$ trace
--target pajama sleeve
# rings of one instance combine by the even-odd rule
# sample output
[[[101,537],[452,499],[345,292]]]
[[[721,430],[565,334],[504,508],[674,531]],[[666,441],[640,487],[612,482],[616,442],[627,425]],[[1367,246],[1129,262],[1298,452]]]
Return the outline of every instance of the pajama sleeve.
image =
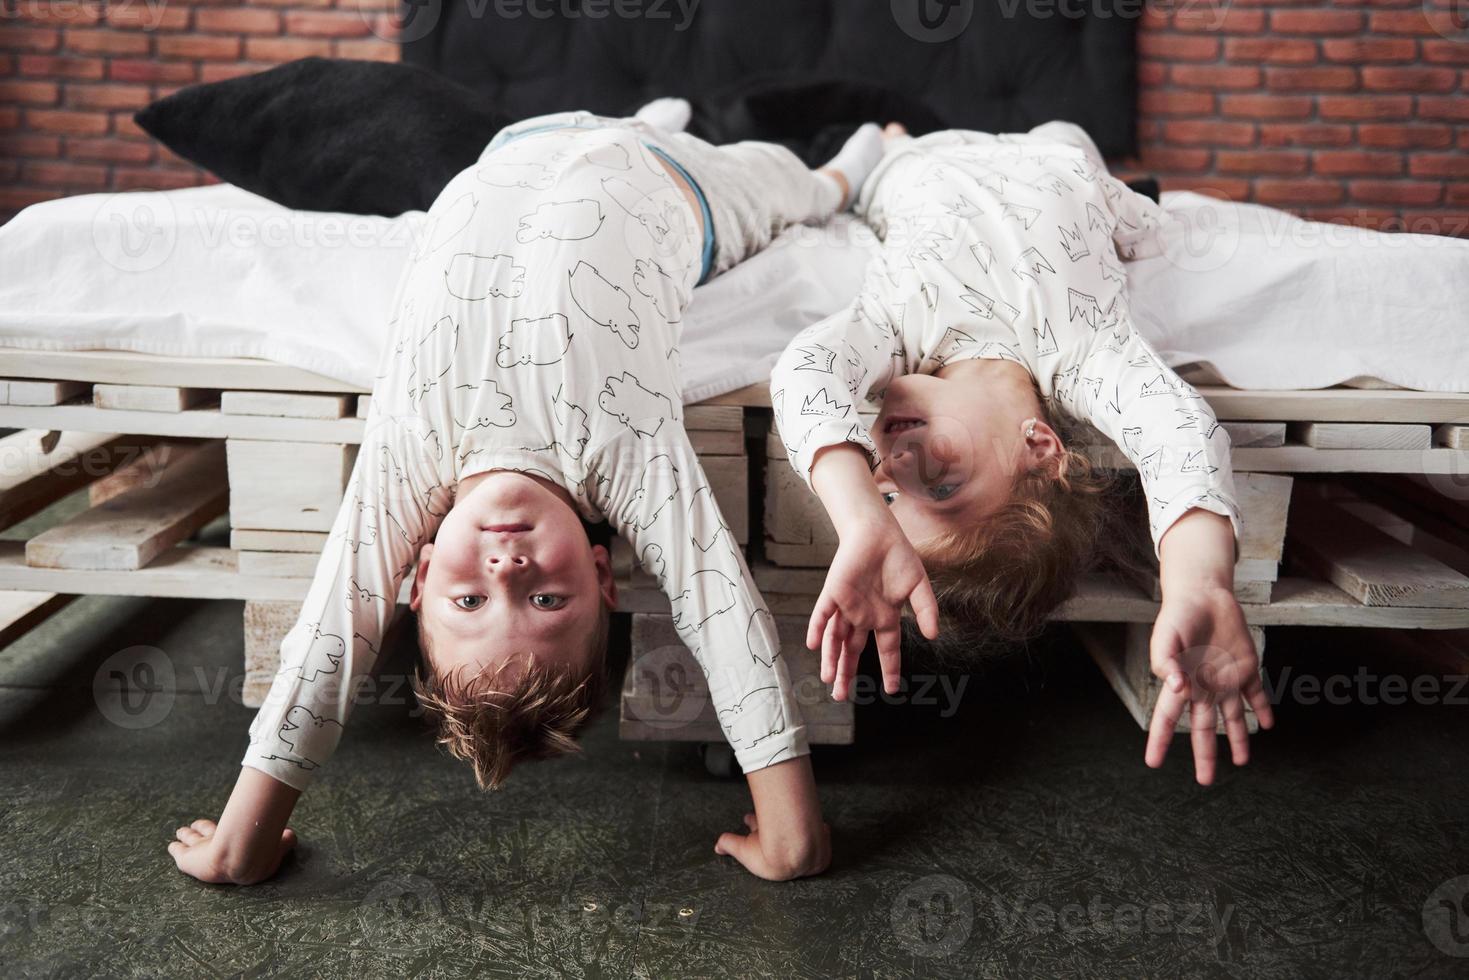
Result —
[[[595,468],[605,475],[599,485],[602,509],[614,527],[628,539],[642,568],[655,578],[670,600],[674,627],[702,669],[719,723],[745,774],[809,753],[802,715],[796,703],[772,617],[754,585],[740,550],[720,510],[683,428],[677,427],[657,440],[622,437],[603,450]]]
[[[1199,393],[1166,366],[1142,337],[1124,327],[1101,330],[1079,365],[1057,374],[1053,380],[1054,394],[1068,413],[1088,421],[1116,444],[1139,471],[1147,500],[1151,534],[1156,548],[1165,532],[1187,511],[1198,507],[1229,518],[1237,540],[1242,526],[1232,476],[1229,436]]]
[[[434,446],[394,419],[372,419],[296,625],[281,642],[279,670],[250,730],[250,743],[242,763],[302,791],[335,749],[357,693],[376,663],[383,636],[395,611],[399,589],[410,572],[421,544],[430,539],[450,501],[429,456]]]
[[[906,357],[895,330],[865,314],[861,297],[848,309],[812,325],[796,335],[777,361],[770,382],[772,405],[781,438],[793,468],[809,486],[814,458],[822,448],[848,442],[863,448],[873,467],[878,463],[877,452],[864,421],[859,416],[859,407],[872,392],[881,392],[900,371]]]

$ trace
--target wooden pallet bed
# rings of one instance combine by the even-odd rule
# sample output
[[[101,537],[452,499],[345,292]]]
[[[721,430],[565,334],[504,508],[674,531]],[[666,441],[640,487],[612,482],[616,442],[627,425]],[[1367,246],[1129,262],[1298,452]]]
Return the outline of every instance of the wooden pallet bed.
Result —
[[[259,703],[274,672],[280,638],[291,626],[351,470],[368,402],[367,392],[309,372],[260,360],[185,358],[103,351],[47,352],[0,349],[0,428],[21,430],[0,440],[0,530],[85,487],[90,507],[26,541],[0,541],[0,644],[8,643],[80,593],[245,600],[246,703]],[[1261,645],[1266,627],[1286,625],[1469,631],[1469,395],[1362,389],[1254,393],[1207,385],[1199,389],[1231,433],[1245,524],[1236,588]],[[689,408],[691,438],[774,614],[816,742],[850,742],[854,736],[852,707],[830,703],[801,642],[805,622],[836,544],[823,510],[792,472],[770,427],[767,390],[754,386]],[[621,547],[616,550],[623,611],[630,613],[634,660],[623,681],[621,727],[627,738],[719,740],[711,704],[671,626],[667,601]],[[1147,630],[1157,609],[1157,583],[1091,577],[1054,618],[1071,622],[1129,710],[1144,725],[1156,691],[1146,666]],[[231,523],[230,548],[189,543],[194,531],[227,513]],[[1114,449],[1098,450],[1104,464],[1128,465]],[[1322,473],[1353,477],[1323,484]]]

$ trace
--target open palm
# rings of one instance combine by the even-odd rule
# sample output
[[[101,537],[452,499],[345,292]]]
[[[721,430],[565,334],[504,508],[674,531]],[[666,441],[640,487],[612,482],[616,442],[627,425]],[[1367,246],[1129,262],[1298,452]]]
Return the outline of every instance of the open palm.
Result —
[[[938,606],[922,561],[896,522],[889,519],[870,527],[857,529],[843,537],[808,625],[807,648],[822,650],[821,679],[833,687],[833,699],[845,701],[869,635],[876,635],[885,692],[894,693],[898,690],[901,665],[901,617],[904,604],[911,604],[923,635],[933,640],[938,634]]]
[[[1273,726],[1273,714],[1259,674],[1259,658],[1243,614],[1231,590],[1201,589],[1179,598],[1165,599],[1155,624],[1150,647],[1152,671],[1163,684],[1153,715],[1145,758],[1149,767],[1161,766],[1180,717],[1188,709],[1197,781],[1204,786],[1212,783],[1217,767],[1216,715],[1222,717],[1235,765],[1245,765],[1249,756],[1248,731],[1244,715],[1244,704],[1252,706],[1263,729]]]

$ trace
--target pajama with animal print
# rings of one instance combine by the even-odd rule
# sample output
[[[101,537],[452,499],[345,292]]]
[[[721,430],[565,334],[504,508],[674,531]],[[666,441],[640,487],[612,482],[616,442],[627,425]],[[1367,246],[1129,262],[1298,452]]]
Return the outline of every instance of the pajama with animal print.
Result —
[[[531,473],[566,488],[586,521],[610,521],[671,600],[674,626],[703,669],[722,728],[746,772],[806,754],[807,742],[773,624],[684,430],[678,360],[680,321],[700,274],[703,247],[694,210],[638,131],[611,123],[595,128],[542,130],[501,142],[442,190],[396,292],[390,346],[384,353],[356,466],[297,624],[282,643],[280,671],[254,723],[244,763],[301,789],[336,747],[358,687],[372,668],[402,585],[451,506],[458,481],[492,469]],[[790,182],[809,181],[812,175],[791,156]],[[779,217],[785,223],[821,216],[797,210]]]
[[[1227,435],[1198,393],[1166,366],[1131,324],[1123,260],[1156,251],[1163,211],[1110,175],[1085,131],[1069,123],[1051,122],[1026,133],[997,135],[955,130],[897,142],[865,185],[857,207],[884,243],[865,271],[862,291],[849,308],[800,332],[781,356],[770,385],[779,429],[793,466],[809,483],[811,463],[819,449],[848,441],[860,446],[877,462],[875,447],[857,412],[864,400],[881,401],[891,379],[909,372],[935,373],[947,363],[968,358],[1000,358],[1023,365],[1050,406],[1089,423],[1117,444],[1142,475],[1154,544],[1187,511],[1197,507],[1227,516],[1240,533]]]

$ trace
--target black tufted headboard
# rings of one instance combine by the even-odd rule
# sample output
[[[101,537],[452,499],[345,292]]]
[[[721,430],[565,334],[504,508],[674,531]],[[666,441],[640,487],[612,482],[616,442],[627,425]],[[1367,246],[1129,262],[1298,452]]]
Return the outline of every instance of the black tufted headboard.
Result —
[[[808,94],[829,91],[833,82],[893,91],[900,99],[919,100],[933,115],[918,131],[938,125],[993,131],[1020,131],[1057,117],[1081,124],[1109,157],[1135,150],[1136,93],[1135,30],[1139,4],[1128,0],[408,0],[404,9],[403,58],[467,85],[516,118],[574,107],[621,115],[654,96],[683,95],[699,106],[732,104],[755,91],[789,108],[793,100],[769,97],[792,83]],[[777,137],[760,131],[711,133],[712,120],[695,117],[710,138]]]

